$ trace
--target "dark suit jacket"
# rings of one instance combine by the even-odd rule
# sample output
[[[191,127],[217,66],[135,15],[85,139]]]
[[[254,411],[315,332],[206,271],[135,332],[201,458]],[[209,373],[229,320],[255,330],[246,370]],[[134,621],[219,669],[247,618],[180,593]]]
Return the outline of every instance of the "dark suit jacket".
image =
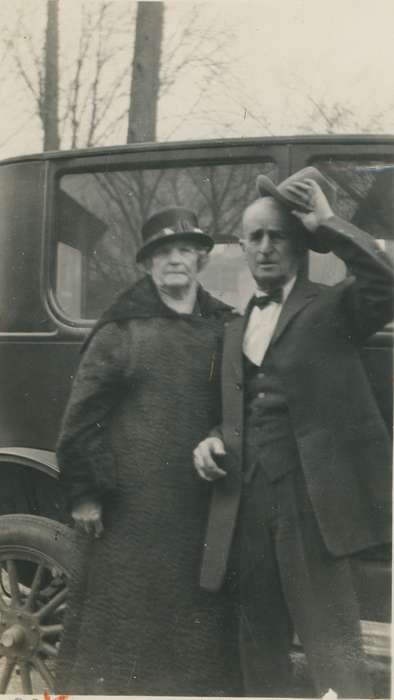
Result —
[[[389,437],[359,357],[359,348],[367,338],[392,318],[393,294],[393,270],[388,258],[369,235],[337,217],[331,217],[318,232],[333,252],[345,261],[350,274],[344,281],[332,287],[312,283],[304,279],[298,279],[283,308],[270,345],[271,357],[280,375],[285,392],[309,495],[328,551],[336,556],[347,555],[389,541],[391,536],[391,446]],[[205,544],[201,578],[201,586],[213,590],[220,587],[225,571],[242,489],[243,372],[242,349],[244,318],[236,318],[226,329],[222,370],[222,424],[218,432],[225,442],[227,477],[215,482]]]

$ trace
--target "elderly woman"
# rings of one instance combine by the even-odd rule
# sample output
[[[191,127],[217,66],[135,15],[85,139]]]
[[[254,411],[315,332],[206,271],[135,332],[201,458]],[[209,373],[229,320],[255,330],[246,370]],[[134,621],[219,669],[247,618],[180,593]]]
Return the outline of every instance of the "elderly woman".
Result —
[[[192,450],[219,418],[218,370],[223,325],[231,310],[200,287],[196,277],[206,262],[214,241],[200,229],[195,214],[184,208],[169,208],[149,218],[142,230],[144,243],[137,256],[148,274],[113,305],[99,321],[88,340],[67,407],[58,448],[61,476],[69,494],[73,517],[84,543],[84,556],[76,560],[57,671],[57,690],[76,694],[229,695],[238,694],[233,639],[230,628],[233,620],[230,600],[223,594],[211,594],[200,589],[198,583],[210,488],[199,480],[192,468]]]

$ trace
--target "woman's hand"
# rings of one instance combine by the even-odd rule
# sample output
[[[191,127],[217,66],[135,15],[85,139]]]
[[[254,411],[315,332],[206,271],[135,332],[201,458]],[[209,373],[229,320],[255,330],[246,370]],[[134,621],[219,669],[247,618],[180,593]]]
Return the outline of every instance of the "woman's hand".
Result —
[[[76,500],[72,509],[72,517],[77,528],[87,534],[96,538],[98,538],[103,534],[104,530],[102,519],[102,505],[98,500],[90,496],[85,496]]]

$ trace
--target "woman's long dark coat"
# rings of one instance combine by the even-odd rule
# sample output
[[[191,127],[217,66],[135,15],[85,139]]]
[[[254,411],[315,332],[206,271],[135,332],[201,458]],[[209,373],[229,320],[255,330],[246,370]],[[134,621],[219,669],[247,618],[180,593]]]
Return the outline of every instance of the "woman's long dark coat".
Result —
[[[209,485],[198,479],[192,467],[192,450],[218,420],[218,370],[223,324],[230,310],[201,289],[198,296],[199,313],[181,316],[164,306],[148,277],[121,298],[99,323],[82,358],[66,413],[58,452],[62,478],[72,498],[85,493],[99,496],[104,506],[104,536],[97,540],[84,541],[84,554],[75,564],[64,637],[58,665],[57,690],[75,693],[216,695],[237,693],[232,628],[233,620],[231,603],[224,593],[211,594],[199,589],[198,582],[209,499]]]

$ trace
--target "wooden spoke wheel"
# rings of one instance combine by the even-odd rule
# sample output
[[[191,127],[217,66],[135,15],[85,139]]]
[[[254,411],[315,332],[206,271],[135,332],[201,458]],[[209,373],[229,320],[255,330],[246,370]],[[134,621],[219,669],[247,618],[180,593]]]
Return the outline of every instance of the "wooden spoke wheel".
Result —
[[[41,693],[45,691],[54,692],[54,667],[63,628],[63,617],[67,592],[67,581],[73,549],[76,545],[72,530],[64,525],[42,517],[26,515],[7,515],[0,518],[0,693]]]

